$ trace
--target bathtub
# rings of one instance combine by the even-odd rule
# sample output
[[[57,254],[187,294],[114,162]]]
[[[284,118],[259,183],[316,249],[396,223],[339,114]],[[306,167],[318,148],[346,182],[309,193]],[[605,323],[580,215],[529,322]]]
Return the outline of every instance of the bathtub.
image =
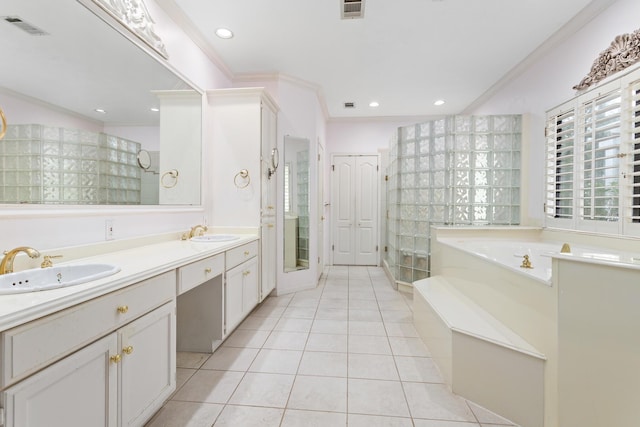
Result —
[[[544,427],[580,426],[593,427],[604,425],[598,421],[606,419],[608,425],[637,427],[638,411],[625,402],[640,400],[640,371],[636,368],[640,356],[640,341],[629,338],[640,336],[640,314],[636,306],[640,298],[640,256],[638,240],[526,227],[489,227],[482,229],[433,227],[431,237],[431,276],[442,279],[452,289],[470,300],[545,356],[544,377]],[[524,255],[529,255],[533,269],[520,268]],[[476,402],[498,413],[502,412],[481,400],[490,398],[482,395]],[[571,245],[571,253],[560,253],[564,241]],[[611,363],[611,354],[618,355],[615,363]]]
[[[491,239],[471,237],[462,239],[458,237],[440,237],[437,242],[474,255],[549,286],[552,286],[552,257],[581,259],[582,261],[602,264],[634,266],[640,267],[640,254],[593,247],[580,246],[571,244],[571,253],[561,253],[563,242],[546,242],[534,240],[508,239]],[[523,268],[522,266],[525,255],[528,256],[532,268]]]

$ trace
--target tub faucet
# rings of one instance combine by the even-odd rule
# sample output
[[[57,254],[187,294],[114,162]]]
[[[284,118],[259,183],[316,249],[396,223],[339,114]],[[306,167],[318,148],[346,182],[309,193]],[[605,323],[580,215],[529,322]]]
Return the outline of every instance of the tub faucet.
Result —
[[[4,257],[0,263],[0,274],[5,274],[13,272],[13,266],[16,255],[20,252],[24,252],[31,258],[38,258],[41,254],[36,250],[29,247],[18,247],[11,250],[4,252]]]
[[[525,255],[524,254],[522,263],[520,267],[522,268],[531,269],[533,268],[532,264],[530,260],[529,255]]]
[[[209,231],[207,226],[200,225],[196,225],[190,229],[190,231],[184,233],[181,238],[183,240],[187,240],[193,237],[203,235],[205,231]]]
[[[562,253],[571,253],[571,248],[569,244],[570,243],[564,243],[560,251]]]

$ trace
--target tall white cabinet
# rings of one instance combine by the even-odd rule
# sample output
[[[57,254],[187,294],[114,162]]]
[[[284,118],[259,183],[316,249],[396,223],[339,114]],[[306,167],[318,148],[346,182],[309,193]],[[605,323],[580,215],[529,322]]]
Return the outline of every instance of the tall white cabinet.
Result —
[[[272,97],[262,88],[238,88],[207,91],[207,104],[209,121],[205,127],[212,138],[214,146],[211,164],[213,180],[213,195],[214,199],[212,213],[213,225],[222,228],[242,228],[248,230],[259,230],[261,238],[260,255],[260,283],[259,301],[261,301],[275,288],[277,275],[276,268],[277,243],[276,238],[277,190],[276,177],[273,173],[274,168],[279,165],[280,156],[277,150],[277,136],[276,129],[278,108]],[[274,173],[281,173],[279,169]]]

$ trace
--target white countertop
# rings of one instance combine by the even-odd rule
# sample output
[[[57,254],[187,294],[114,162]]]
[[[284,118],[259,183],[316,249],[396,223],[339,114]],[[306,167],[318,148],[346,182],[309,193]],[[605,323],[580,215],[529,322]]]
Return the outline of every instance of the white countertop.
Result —
[[[95,256],[73,260],[67,264],[97,263],[108,263],[116,265],[122,269],[118,273],[104,278],[78,285],[42,291],[4,295],[0,295],[0,332],[8,329],[128,286],[146,279],[201,259],[221,253],[233,248],[258,239],[256,234],[241,234],[239,240],[209,243],[174,240],[126,249]],[[61,261],[55,265],[64,265]]]

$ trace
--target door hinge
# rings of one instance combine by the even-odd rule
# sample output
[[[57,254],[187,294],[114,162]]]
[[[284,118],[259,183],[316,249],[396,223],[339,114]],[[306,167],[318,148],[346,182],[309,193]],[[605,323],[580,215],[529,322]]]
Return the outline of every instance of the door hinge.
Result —
[[[335,171],[335,165],[331,165],[332,171]]]
[[[322,160],[321,159],[321,157],[319,153],[317,156],[318,161]]]
[[[321,260],[319,256],[318,259],[318,264],[320,264]]]
[[[385,179],[384,177],[385,181],[387,181],[389,180],[389,176],[387,175],[385,175]]]
[[[379,246],[377,244],[376,248],[376,252],[380,251],[379,250]]]
[[[336,250],[335,249],[335,247],[333,244],[332,246],[332,251]]]
[[[379,171],[379,165],[377,165],[376,168],[377,171]]]
[[[386,245],[384,248],[384,252],[388,252],[388,248]]]

